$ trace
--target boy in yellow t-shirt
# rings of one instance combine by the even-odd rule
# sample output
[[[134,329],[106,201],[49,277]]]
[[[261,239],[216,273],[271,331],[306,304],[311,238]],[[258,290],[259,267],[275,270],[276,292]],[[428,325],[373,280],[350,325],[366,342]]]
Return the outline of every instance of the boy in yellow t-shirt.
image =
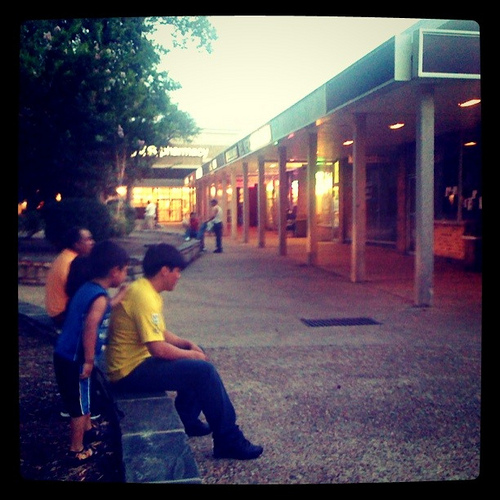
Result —
[[[182,255],[174,246],[166,244],[149,246],[143,261],[144,277],[137,280],[130,285],[121,303],[112,311],[106,356],[109,379],[116,391],[144,392],[163,391],[177,391],[175,406],[189,436],[213,435],[215,458],[255,459],[263,452],[263,447],[249,443],[236,423],[236,416],[234,408],[218,372],[203,350],[193,342],[178,336],[166,329],[163,317],[163,300],[160,293],[164,291],[173,291],[185,265]],[[198,419],[202,411],[208,424]]]

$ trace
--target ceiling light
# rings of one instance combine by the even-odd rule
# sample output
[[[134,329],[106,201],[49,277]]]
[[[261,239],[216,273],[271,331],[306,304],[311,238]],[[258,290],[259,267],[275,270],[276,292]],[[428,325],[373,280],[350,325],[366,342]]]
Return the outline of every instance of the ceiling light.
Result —
[[[475,98],[468,100],[458,104],[459,106],[463,108],[473,106],[479,104],[481,101],[481,99]]]
[[[396,130],[401,128],[405,126],[405,124],[400,122],[389,125],[389,127],[392,130]]]
[[[352,145],[354,141],[352,140],[347,140],[343,142],[344,147],[345,146],[349,146]]]
[[[476,146],[477,144],[478,143],[474,141],[470,141],[465,143],[464,142],[464,146],[468,147],[472,146]]]

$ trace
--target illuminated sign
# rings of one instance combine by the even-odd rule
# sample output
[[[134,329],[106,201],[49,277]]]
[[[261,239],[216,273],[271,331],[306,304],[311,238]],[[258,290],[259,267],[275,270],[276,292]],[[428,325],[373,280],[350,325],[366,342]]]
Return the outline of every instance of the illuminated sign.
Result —
[[[140,150],[138,154],[141,156],[156,156],[161,158],[166,156],[177,157],[199,157],[204,158],[208,156],[209,152],[209,148],[203,147],[184,147],[170,146],[158,148],[154,145],[150,145]],[[137,152],[132,153],[132,157],[136,156]]]
[[[249,139],[250,145],[250,150],[254,151],[270,143],[272,139],[271,134],[271,129],[269,123],[251,134]]]
[[[238,150],[237,145],[235,145],[227,151],[225,153],[225,162],[228,163],[229,163],[237,158],[238,158]]]

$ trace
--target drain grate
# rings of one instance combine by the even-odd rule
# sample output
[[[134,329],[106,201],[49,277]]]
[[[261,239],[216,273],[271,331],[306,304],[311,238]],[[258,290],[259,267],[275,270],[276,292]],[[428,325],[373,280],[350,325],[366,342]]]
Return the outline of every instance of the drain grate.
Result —
[[[313,327],[342,326],[348,326],[371,325],[375,325],[382,324],[370,318],[366,317],[354,317],[352,318],[339,318],[317,319],[307,319],[301,318],[301,321],[308,326]]]

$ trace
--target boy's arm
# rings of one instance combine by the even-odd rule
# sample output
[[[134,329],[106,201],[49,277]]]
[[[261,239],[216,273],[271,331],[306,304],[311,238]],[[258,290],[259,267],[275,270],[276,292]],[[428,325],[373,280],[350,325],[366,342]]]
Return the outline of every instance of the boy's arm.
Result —
[[[94,366],[95,349],[98,329],[107,307],[108,298],[104,296],[99,296],[92,304],[85,319],[84,328],[82,339],[83,343],[84,361],[82,372],[80,376],[80,379],[89,378]]]
[[[119,304],[123,299],[128,288],[128,284],[124,282],[119,288],[117,293],[111,298],[110,303],[110,304],[112,308]]]
[[[188,350],[194,350],[203,353],[203,350],[193,342],[186,339],[182,338],[165,329],[164,334],[165,341],[181,349]]]
[[[190,349],[184,349],[165,341],[155,341],[151,342],[147,342],[146,345],[151,355],[154,357],[170,360],[183,359],[194,359],[207,360],[207,356],[200,350]]]

